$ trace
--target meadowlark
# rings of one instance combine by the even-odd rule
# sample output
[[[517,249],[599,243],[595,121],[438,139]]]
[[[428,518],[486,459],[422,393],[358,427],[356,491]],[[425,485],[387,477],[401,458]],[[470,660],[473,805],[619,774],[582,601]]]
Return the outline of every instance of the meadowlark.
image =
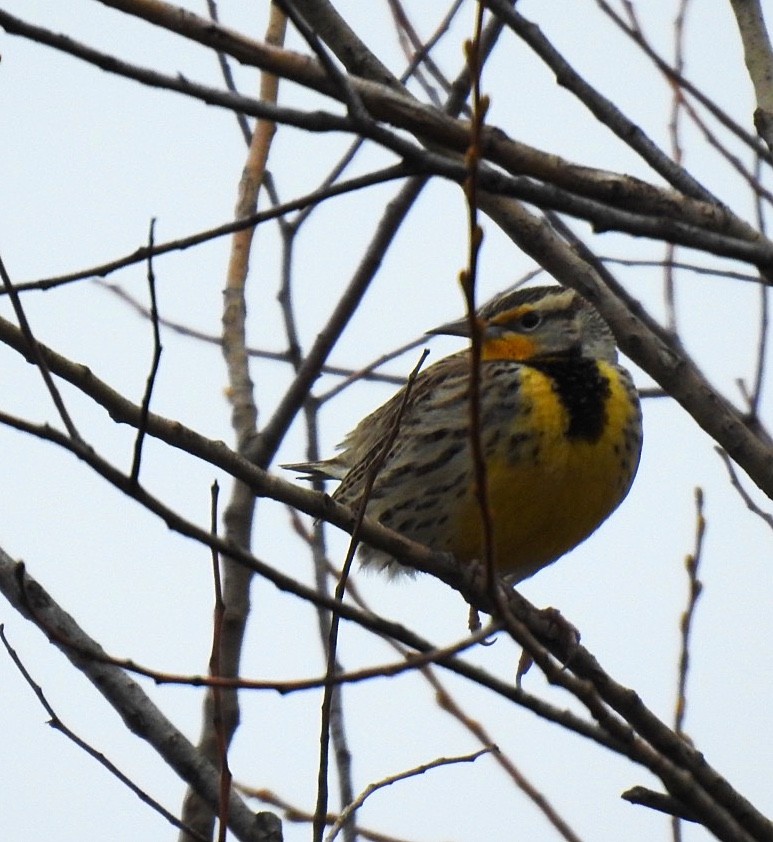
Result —
[[[521,581],[566,553],[590,535],[625,498],[638,467],[642,440],[640,403],[630,374],[619,365],[612,333],[597,311],[576,292],[555,285],[505,292],[478,310],[482,332],[480,379],[480,439],[487,471],[488,497],[493,528],[493,555],[496,568],[512,582]],[[453,555],[461,562],[483,558],[483,532],[471,454],[469,401],[470,349],[445,357],[419,375],[410,390],[396,435],[378,470],[366,508],[367,515],[410,538]],[[307,474],[341,480],[333,499],[353,507],[359,503],[369,474],[389,438],[405,396],[405,389],[361,421],[338,448],[342,451],[331,460],[287,466],[305,470]],[[384,552],[364,545],[361,549],[362,562],[395,572],[405,568]],[[466,318],[439,327],[429,333],[469,336]]]

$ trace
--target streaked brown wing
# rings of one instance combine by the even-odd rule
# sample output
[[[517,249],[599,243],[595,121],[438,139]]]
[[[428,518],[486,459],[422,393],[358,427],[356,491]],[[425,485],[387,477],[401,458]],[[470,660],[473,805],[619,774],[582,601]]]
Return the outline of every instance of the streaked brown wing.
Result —
[[[426,446],[427,435],[431,436],[446,413],[458,418],[459,409],[466,397],[469,369],[469,353],[465,351],[442,359],[419,375],[411,388],[396,437],[379,473],[383,476],[397,456],[403,453],[409,443],[412,450]],[[362,494],[366,477],[393,433],[400,409],[405,399],[405,387],[393,396],[390,400],[360,422],[344,441],[345,451],[340,455],[352,466],[333,496],[342,503],[353,506]]]

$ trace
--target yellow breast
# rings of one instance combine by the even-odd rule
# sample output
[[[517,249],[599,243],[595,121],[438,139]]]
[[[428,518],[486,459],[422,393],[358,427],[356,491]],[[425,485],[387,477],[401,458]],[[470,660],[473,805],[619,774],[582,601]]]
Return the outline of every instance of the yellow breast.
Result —
[[[496,445],[486,454],[489,500],[494,529],[494,558],[498,570],[522,580],[556,559],[590,535],[626,496],[638,464],[641,436],[638,401],[623,370],[604,362],[598,362],[598,375],[605,384],[598,436],[568,435],[583,406],[568,407],[550,375],[529,366],[523,366],[519,387],[519,411],[514,415],[507,435],[497,437]],[[448,535],[448,549],[461,559],[482,558],[481,513],[472,486],[460,501]]]

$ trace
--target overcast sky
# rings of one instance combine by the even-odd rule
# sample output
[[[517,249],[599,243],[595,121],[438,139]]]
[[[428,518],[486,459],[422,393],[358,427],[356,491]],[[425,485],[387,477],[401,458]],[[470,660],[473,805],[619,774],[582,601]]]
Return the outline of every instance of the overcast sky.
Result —
[[[680,617],[688,593],[683,561],[695,544],[695,486],[704,489],[707,530],[700,573],[705,585],[695,624],[686,729],[708,760],[761,809],[773,810],[770,698],[772,690],[771,533],[730,488],[712,442],[672,400],[655,398],[644,403],[645,446],[639,475],[626,502],[594,537],[520,588],[535,605],[555,605],[582,631],[583,641],[615,678],[638,689],[650,709],[669,722],[673,719]],[[0,251],[15,283],[61,274],[130,253],[146,242],[151,218],[160,242],[231,220],[246,147],[233,114],[128,81],[29,42],[2,34],[0,69]],[[205,673],[211,636],[212,584],[208,551],[176,535],[64,452],[1,426],[0,547],[18,559],[109,653],[174,673]],[[47,716],[7,657],[0,652],[0,830],[9,840],[170,839],[175,831],[85,754],[46,725]],[[621,802],[619,793],[636,784],[659,786],[641,770],[464,682],[442,676],[457,697],[584,839],[636,842],[670,838],[667,818]],[[373,287],[330,360],[354,368],[463,311],[455,279],[466,260],[465,209],[459,188],[440,182],[426,189],[383,263]],[[361,813],[364,826],[422,842],[555,838],[543,818],[488,757],[443,768],[372,796]],[[505,35],[482,77],[493,102],[489,120],[524,141],[581,163],[660,181],[622,143],[597,126],[519,41]],[[420,677],[410,675],[347,687],[345,697],[357,792],[373,781],[442,756],[469,753],[479,746],[434,703],[433,692]],[[140,401],[152,354],[151,327],[115,295],[92,280],[23,296],[35,336],[94,372],[134,401]],[[175,813],[184,787],[148,747],[127,732],[105,701],[34,628],[1,602],[0,624],[63,721]],[[594,3],[523,0],[518,9],[535,20],[597,86],[667,149],[668,87],[599,14]],[[230,762],[237,779],[311,810],[315,795],[319,694],[248,694]],[[294,274],[300,333],[308,349],[358,262],[395,184],[327,203],[314,214],[297,241]],[[0,0],[0,8],[147,67],[221,87],[219,68],[209,51],[87,0]],[[738,400],[737,379],[754,376],[758,291],[750,284],[683,273],[678,282],[679,325],[688,349],[724,394]],[[232,445],[224,366],[218,347],[168,331],[152,409]],[[256,678],[316,676],[324,669],[314,612],[258,581],[242,674]],[[728,2],[693,3],[688,20],[686,74],[751,132],[753,103]],[[229,243],[227,238],[155,261],[160,311],[167,318],[217,336]],[[459,596],[429,577],[391,583],[372,575],[357,580],[373,608],[443,645],[465,636],[466,608]],[[229,494],[228,476],[148,440],[142,481],[180,513],[206,527],[213,479]],[[348,144],[348,138],[279,129],[270,162],[283,201],[315,188]],[[266,225],[256,236],[248,296],[250,342],[266,350],[284,349],[276,297],[280,255],[276,230]],[[311,562],[282,505],[261,501],[255,528],[255,553],[304,581],[312,581]],[[58,420],[40,379],[11,349],[0,347],[0,406],[36,422]],[[742,216],[754,222],[748,190],[689,127],[684,132],[687,167]],[[62,393],[87,441],[125,469],[129,467],[134,436],[65,386]],[[328,453],[359,418],[392,395],[395,386],[362,384],[349,389],[322,411],[322,444]],[[352,0],[335,4],[395,73],[404,66],[385,2]],[[535,267],[489,222],[481,258],[481,299],[511,284]],[[141,686],[192,740],[199,733],[200,689]],[[393,661],[394,652],[356,627],[343,626],[340,658],[347,669]],[[282,364],[258,360],[252,371],[263,422],[290,381]],[[675,3],[656,0],[636,5],[656,47],[669,56]],[[265,29],[265,4],[220,1],[222,22],[260,39]],[[640,267],[619,276],[653,313],[662,317],[662,274]],[[501,677],[512,680],[519,652],[504,638],[467,656]],[[436,58],[455,77],[472,20],[468,11],[441,43]],[[662,257],[661,247],[611,234],[593,242],[597,250],[620,257]],[[431,34],[447,3],[426,0],[408,5],[422,36]],[[106,279],[146,302],[146,267],[137,265]],[[532,670],[526,688],[562,706],[578,707]],[[303,460],[306,444],[300,424],[287,438],[277,462]],[[298,87],[282,84],[280,101],[317,108]],[[462,345],[447,338],[428,341],[431,362]],[[361,173],[393,159],[371,149],[352,170]],[[258,91],[255,71],[233,68],[244,93]],[[310,839],[309,826],[284,823],[287,842]],[[419,355],[416,351],[389,364],[390,373],[407,374]],[[330,531],[331,558],[342,560],[346,536]],[[703,830],[684,828],[686,842],[709,838]],[[770,395],[764,393],[761,415],[770,423]],[[322,377],[319,393],[339,381]],[[634,368],[639,386],[653,384]],[[203,1],[186,7],[206,15]],[[293,34],[287,45],[306,49]],[[13,318],[5,298],[0,313]]]

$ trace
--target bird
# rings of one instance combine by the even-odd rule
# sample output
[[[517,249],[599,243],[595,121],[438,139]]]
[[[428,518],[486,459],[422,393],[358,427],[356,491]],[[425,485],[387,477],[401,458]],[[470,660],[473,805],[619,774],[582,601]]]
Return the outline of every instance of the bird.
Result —
[[[639,398],[630,373],[618,363],[614,335],[597,310],[576,291],[556,284],[504,291],[476,311],[480,328],[479,435],[485,467],[492,539],[489,549],[496,572],[515,585],[566,554],[595,531],[626,497],[638,468],[642,444],[642,419]],[[471,351],[469,347],[430,366],[357,425],[339,446],[339,453],[331,459],[283,466],[305,472],[305,477],[340,480],[332,499],[356,509],[374,468],[378,467],[365,510],[367,516],[415,541],[452,554],[459,564],[485,560],[486,547],[471,446],[470,399]],[[411,570],[382,550],[363,544],[359,547],[362,565],[394,574]],[[467,316],[427,332],[470,338],[470,321]]]

